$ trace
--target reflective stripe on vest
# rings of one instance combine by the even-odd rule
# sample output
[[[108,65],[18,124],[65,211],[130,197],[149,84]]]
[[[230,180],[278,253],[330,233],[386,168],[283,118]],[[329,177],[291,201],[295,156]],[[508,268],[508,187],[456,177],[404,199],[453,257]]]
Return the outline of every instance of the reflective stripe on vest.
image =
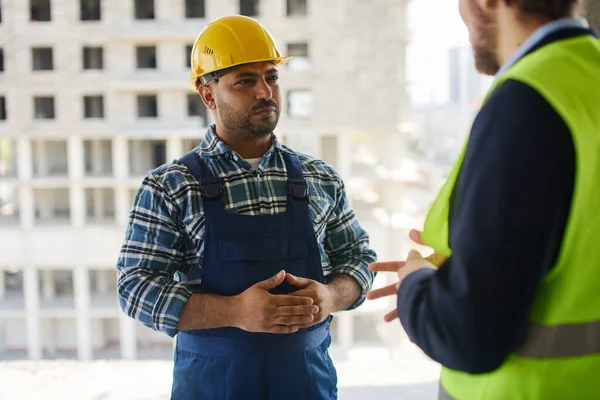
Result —
[[[596,354],[600,352],[600,321],[595,322],[573,325],[544,326],[538,325],[530,325],[527,335],[527,339],[524,346],[516,353],[523,357],[538,359],[572,357]]]
[[[600,354],[600,321],[585,324],[552,326],[530,325],[529,327],[527,340],[525,344],[517,353],[520,356],[535,359],[563,358],[599,354]],[[438,400],[456,400],[444,388],[440,382],[438,392]]]

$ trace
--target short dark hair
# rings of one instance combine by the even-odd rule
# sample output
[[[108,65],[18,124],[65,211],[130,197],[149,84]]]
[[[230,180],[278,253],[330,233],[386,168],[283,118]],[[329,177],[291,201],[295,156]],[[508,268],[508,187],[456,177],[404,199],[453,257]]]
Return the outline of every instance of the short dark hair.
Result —
[[[568,17],[576,15],[581,11],[583,0],[503,0],[509,6],[516,6],[522,14],[533,15],[552,20]]]

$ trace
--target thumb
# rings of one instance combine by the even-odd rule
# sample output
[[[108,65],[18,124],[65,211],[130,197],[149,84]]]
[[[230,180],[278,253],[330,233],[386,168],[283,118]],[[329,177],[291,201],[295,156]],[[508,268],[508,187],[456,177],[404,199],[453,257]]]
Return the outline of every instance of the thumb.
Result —
[[[301,288],[309,285],[311,281],[308,279],[294,276],[294,275],[288,273],[285,278],[286,282],[294,286]]]
[[[422,255],[417,251],[415,250],[410,250],[410,252],[408,254],[406,261],[417,260],[423,259]]]
[[[270,290],[278,286],[282,283],[285,278],[286,275],[284,270],[281,271],[275,275],[265,280],[258,283],[257,286],[258,286],[266,290]]]
[[[422,232],[418,230],[413,229],[409,232],[409,236],[412,241],[420,245],[424,245],[422,237]]]

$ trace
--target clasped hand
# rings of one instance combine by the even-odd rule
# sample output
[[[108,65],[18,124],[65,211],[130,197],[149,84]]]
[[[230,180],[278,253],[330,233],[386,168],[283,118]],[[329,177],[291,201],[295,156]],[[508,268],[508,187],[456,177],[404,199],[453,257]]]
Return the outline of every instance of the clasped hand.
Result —
[[[326,319],[331,313],[333,308],[333,302],[332,295],[327,285],[305,278],[297,277],[280,270],[278,274],[266,280],[259,282],[240,294],[236,296],[235,325],[241,329],[251,332],[260,332],[284,334],[296,332],[299,328],[305,328],[319,323]],[[284,281],[300,289],[290,294],[272,294],[268,292],[280,285]]]

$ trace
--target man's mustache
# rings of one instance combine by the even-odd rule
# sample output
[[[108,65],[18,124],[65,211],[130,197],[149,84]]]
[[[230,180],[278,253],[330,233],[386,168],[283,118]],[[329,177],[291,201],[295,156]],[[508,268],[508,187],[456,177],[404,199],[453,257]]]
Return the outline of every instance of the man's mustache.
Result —
[[[251,111],[253,113],[261,109],[271,107],[275,109],[276,111],[279,110],[278,104],[273,100],[267,100],[269,101],[265,101],[261,102],[252,108]]]

